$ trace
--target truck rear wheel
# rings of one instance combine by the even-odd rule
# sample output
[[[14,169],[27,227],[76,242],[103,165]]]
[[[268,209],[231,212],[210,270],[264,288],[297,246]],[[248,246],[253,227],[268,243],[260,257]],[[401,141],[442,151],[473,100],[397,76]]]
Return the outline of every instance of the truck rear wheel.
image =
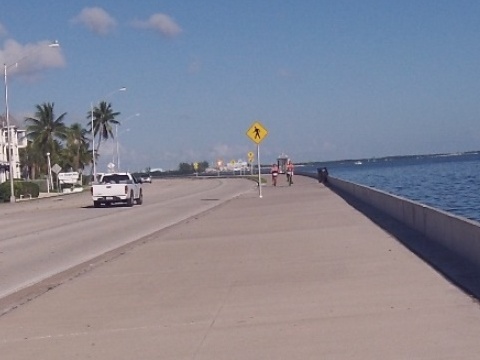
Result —
[[[134,204],[134,195],[132,191],[130,194],[130,196],[127,200],[127,206],[132,207]]]
[[[142,205],[143,201],[143,194],[140,190],[139,198],[136,200],[136,204],[138,205]]]
[[[94,201],[93,204],[95,208],[97,208],[101,206],[101,203],[98,201]]]

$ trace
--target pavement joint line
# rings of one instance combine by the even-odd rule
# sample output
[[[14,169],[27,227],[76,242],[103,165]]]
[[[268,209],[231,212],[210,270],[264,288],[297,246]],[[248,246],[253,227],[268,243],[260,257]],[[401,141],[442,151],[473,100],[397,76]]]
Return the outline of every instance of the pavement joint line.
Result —
[[[165,325],[153,325],[151,326],[130,327],[120,328],[104,329],[95,331],[91,331],[75,332],[63,334],[54,334],[38,336],[22,338],[17,338],[9,340],[2,339],[1,343],[4,344],[27,341],[38,341],[54,339],[60,339],[64,338],[73,337],[90,336],[96,334],[106,334],[126,332],[130,332],[148,330],[153,330],[168,327]]]
[[[246,194],[252,192],[252,189],[234,194],[224,201],[219,203],[215,202],[205,209],[197,213],[183,217],[178,220],[166,224],[163,228],[114,249],[108,251],[58,273],[47,277],[0,298],[0,318],[61,285],[91,271],[98,266],[108,263],[125,254],[137,246],[142,246],[148,242],[156,239],[157,235],[167,231],[177,226],[199,218],[224,205]]]

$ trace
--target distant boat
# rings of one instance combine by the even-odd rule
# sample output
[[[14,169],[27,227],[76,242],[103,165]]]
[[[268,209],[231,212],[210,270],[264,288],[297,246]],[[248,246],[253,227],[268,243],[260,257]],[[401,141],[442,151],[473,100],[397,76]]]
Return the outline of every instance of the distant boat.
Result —
[[[362,165],[363,164],[362,161],[357,161],[353,163],[356,165]]]

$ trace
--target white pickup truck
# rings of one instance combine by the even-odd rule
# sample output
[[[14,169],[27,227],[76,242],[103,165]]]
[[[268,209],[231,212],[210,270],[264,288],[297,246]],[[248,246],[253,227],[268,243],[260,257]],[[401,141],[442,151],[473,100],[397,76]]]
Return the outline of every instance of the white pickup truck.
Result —
[[[141,182],[129,173],[108,173],[101,176],[98,183],[94,183],[91,188],[91,193],[94,207],[100,207],[103,203],[107,206],[116,203],[125,203],[129,206],[133,206],[134,204],[141,205],[143,202],[143,192]]]

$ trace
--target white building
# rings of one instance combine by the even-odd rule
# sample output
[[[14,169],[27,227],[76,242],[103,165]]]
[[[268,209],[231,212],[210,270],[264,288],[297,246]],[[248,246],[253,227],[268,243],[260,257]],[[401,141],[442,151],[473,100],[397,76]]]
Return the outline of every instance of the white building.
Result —
[[[21,173],[19,155],[19,149],[27,146],[26,130],[19,130],[16,125],[10,123],[10,128],[8,130],[4,120],[0,123],[2,124],[0,136],[0,184],[10,179],[11,174],[14,179],[21,178]],[[11,149],[13,168],[12,172],[9,171],[8,142],[8,135],[7,130],[10,131],[10,137],[12,142]]]

